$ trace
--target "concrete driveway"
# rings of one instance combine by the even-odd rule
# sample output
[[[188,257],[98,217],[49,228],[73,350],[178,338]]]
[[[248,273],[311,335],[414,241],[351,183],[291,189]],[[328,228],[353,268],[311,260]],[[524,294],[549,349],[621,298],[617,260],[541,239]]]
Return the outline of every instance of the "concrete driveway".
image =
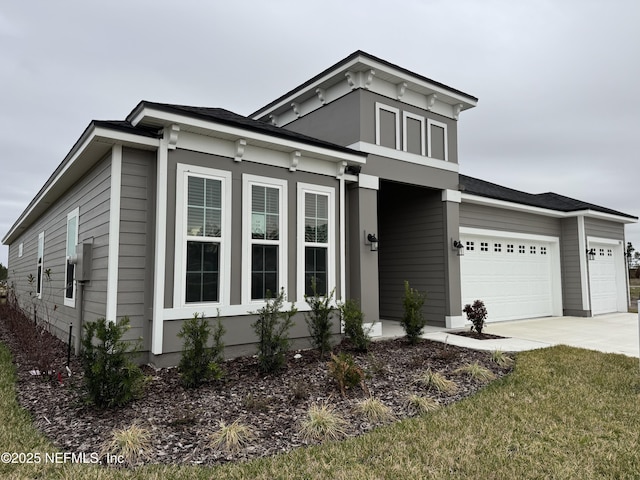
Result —
[[[615,313],[588,318],[578,317],[550,317],[502,322],[490,323],[484,328],[486,333],[507,337],[502,339],[478,340],[451,334],[452,330],[436,327],[426,327],[422,337],[449,344],[481,350],[524,351],[561,344],[609,353],[619,353],[639,358],[639,336],[638,315],[631,313]],[[403,336],[404,333],[398,322],[383,321],[383,337]]]

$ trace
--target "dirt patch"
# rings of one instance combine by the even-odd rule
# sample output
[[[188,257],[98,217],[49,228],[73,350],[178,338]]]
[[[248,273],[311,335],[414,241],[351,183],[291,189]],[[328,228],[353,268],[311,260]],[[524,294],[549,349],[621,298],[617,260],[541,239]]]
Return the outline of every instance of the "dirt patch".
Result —
[[[510,337],[505,337],[497,335],[490,334],[484,333],[479,334],[474,331],[460,331],[456,332],[450,332],[448,333],[464,337],[471,338],[478,340],[504,339]]]
[[[347,436],[362,435],[378,425],[367,422],[353,407],[366,396],[360,388],[348,389],[346,398],[342,397],[335,382],[328,374],[326,361],[319,361],[317,352],[313,350],[290,352],[285,370],[281,374],[264,376],[258,373],[256,357],[245,357],[226,361],[223,366],[225,373],[223,380],[210,383],[194,390],[183,388],[176,368],[156,370],[148,366],[143,367],[149,378],[143,397],[120,409],[108,411],[99,410],[82,402],[82,371],[77,358],[71,358],[72,377],[55,373],[51,378],[34,376],[28,372],[34,369],[18,349],[4,323],[0,320],[0,340],[12,349],[18,377],[16,388],[19,403],[31,413],[34,423],[57,447],[70,452],[99,452],[114,429],[126,427],[136,421],[152,432],[153,444],[152,463],[177,464],[211,464],[273,455],[313,443],[302,440],[297,428],[312,403],[328,402],[347,420]],[[393,410],[396,420],[415,415],[408,405],[407,398],[410,394],[429,395],[445,406],[474,393],[484,385],[465,376],[453,374],[454,370],[468,363],[479,362],[500,377],[508,373],[509,368],[501,368],[491,362],[489,353],[424,340],[412,346],[403,339],[375,341],[367,354],[351,352],[348,342],[344,342],[333,350],[352,353],[357,363],[367,374],[366,384],[371,394]],[[209,446],[208,436],[219,428],[220,422],[230,423],[236,420],[250,426],[257,435],[251,445],[232,455]],[[445,394],[427,390],[416,381],[416,376],[429,368],[455,381],[458,387],[457,393]],[[66,345],[60,341],[55,363],[60,373],[65,371]]]

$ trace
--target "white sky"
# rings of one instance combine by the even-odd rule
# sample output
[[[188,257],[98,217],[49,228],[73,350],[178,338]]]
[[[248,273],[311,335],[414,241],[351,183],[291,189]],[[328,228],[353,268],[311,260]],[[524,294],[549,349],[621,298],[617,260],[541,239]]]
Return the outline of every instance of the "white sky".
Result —
[[[459,148],[461,173],[533,193],[551,191],[638,216],[640,212],[640,169],[638,141],[640,134],[640,3],[636,0],[486,0],[324,1],[320,3],[289,1],[112,0],[100,3],[83,0],[4,0],[0,5],[0,175],[0,238],[7,232],[92,119],[124,119],[140,100],[225,108],[245,116],[358,49],[480,98],[477,107],[460,115]],[[627,226],[627,238],[640,250],[640,225]],[[0,246],[0,263],[7,265],[8,247]]]

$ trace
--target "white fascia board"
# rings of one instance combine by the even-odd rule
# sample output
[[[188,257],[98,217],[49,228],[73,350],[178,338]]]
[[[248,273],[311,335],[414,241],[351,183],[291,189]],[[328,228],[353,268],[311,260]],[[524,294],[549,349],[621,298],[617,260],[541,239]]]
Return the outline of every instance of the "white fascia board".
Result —
[[[604,245],[618,246],[623,244],[623,241],[618,239],[605,238],[601,237],[587,236],[587,242],[589,245],[592,243]]]
[[[466,193],[462,193],[462,202],[466,203],[482,205],[523,212],[558,218],[565,218],[578,217],[582,216],[587,217],[598,218],[627,224],[630,223],[637,223],[639,220],[630,218],[587,209],[578,211],[566,212],[520,204],[512,202],[484,197]]]
[[[147,107],[140,110],[133,118],[131,122],[135,127],[144,119],[153,120],[164,125],[175,124],[183,125],[212,132],[216,132],[239,139],[244,139],[249,143],[253,143],[273,146],[277,149],[285,148],[291,151],[299,150],[306,153],[310,156],[317,157],[324,160],[336,162],[346,161],[361,164],[366,163],[366,158],[360,155],[337,151],[327,148],[308,144],[303,142],[286,139],[277,136],[255,132],[251,130],[231,126],[211,120],[202,120],[183,115],[166,112]]]
[[[391,148],[360,141],[350,145],[348,147],[359,151],[379,156],[430,167],[459,173],[459,165],[455,163],[423,156]]]
[[[360,173],[358,177],[358,183],[360,188],[364,188],[374,190],[379,190],[379,177]]]
[[[107,140],[113,143],[123,143],[139,145],[155,148],[159,147],[159,139],[152,138],[100,127],[91,126],[83,134],[77,143],[75,148],[70,151],[61,163],[62,167],[56,175],[48,180],[43,188],[36,196],[32,205],[23,212],[14,226],[5,236],[2,241],[3,245],[11,242],[24,221],[39,205],[57,183],[69,170],[92,143]]]

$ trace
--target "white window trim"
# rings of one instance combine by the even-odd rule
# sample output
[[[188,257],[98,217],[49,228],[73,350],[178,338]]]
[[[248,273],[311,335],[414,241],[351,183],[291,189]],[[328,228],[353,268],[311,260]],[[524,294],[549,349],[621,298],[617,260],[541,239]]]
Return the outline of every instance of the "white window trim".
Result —
[[[403,110],[403,151],[407,152],[408,143],[407,128],[407,120],[410,119],[418,121],[420,124],[420,136],[421,151],[420,155],[425,156],[426,154],[426,143],[425,139],[426,135],[425,126],[425,117],[409,112]]]
[[[225,306],[230,304],[231,260],[231,233],[232,177],[231,172],[184,164],[177,164],[176,177],[176,207],[175,240],[174,298],[174,308],[181,307],[193,313],[201,312],[203,306]],[[186,233],[188,180],[188,176],[194,176],[217,180],[221,180],[221,190],[222,206],[221,217],[222,235],[215,241],[220,243],[219,286],[219,302],[186,303],[186,244],[188,237]]]
[[[443,128],[444,132],[444,161],[448,161],[448,133],[447,124],[431,119],[427,119],[427,127],[428,145],[428,149],[427,156],[432,159],[432,145],[431,126],[435,126]],[[440,158],[436,160],[441,160]]]
[[[37,252],[36,273],[40,278],[36,278],[36,293],[38,299],[42,299],[43,284],[44,274],[44,251],[45,237],[45,233],[43,230],[38,237]],[[40,255],[40,250],[42,250],[42,255]],[[40,267],[40,271],[38,273],[38,267]],[[38,284],[40,288],[38,292]]]
[[[287,260],[288,254],[287,242],[288,230],[288,201],[287,188],[288,182],[285,180],[247,174],[242,174],[242,181],[242,276],[241,299],[242,304],[253,308],[262,306],[266,304],[265,300],[251,300],[251,247],[254,243],[275,245],[279,246],[278,278],[279,288],[283,288],[288,296],[288,264]],[[252,240],[251,235],[251,212],[252,200],[251,189],[253,185],[279,189],[279,202],[280,206],[279,217],[279,240]],[[272,292],[274,296],[280,292]]]
[[[334,291],[336,287],[335,248],[336,250],[335,231],[335,188],[298,182],[297,187],[297,237],[298,241],[297,250],[297,302],[304,302],[305,282],[305,246],[324,246],[324,244],[318,244],[305,241],[305,194],[310,193],[328,196],[328,225],[327,292]]]
[[[375,137],[376,145],[380,145],[380,139],[381,135],[380,128],[380,111],[383,110],[395,114],[395,149],[400,151],[400,109],[393,107],[380,103],[376,102],[375,107],[375,118],[376,122],[375,131]]]
[[[18,258],[21,258],[23,255],[23,251],[24,247],[23,242],[21,242],[18,247]]]
[[[76,248],[78,244],[79,232],[79,207],[67,214],[67,234],[65,237],[65,264],[64,275],[65,289],[63,293],[64,305],[70,307],[75,308],[76,304],[76,271],[74,267],[73,287],[72,298],[66,298],[66,284],[69,255],[68,246],[68,235],[69,221],[74,218],[76,222],[75,241]]]

